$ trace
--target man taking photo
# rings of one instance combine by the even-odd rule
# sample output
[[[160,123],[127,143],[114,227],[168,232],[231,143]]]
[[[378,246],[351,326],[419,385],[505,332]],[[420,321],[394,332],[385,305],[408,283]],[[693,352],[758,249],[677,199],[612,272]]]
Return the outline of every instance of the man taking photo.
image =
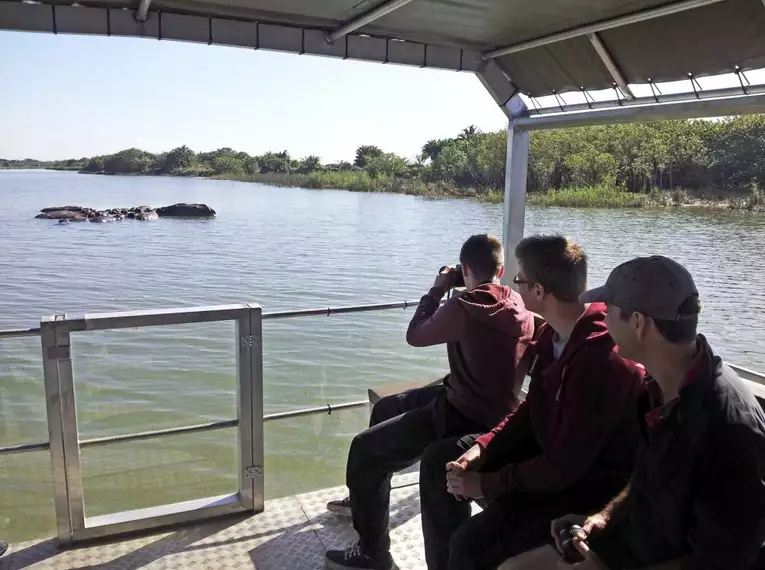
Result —
[[[350,513],[360,541],[345,550],[327,551],[327,569],[389,570],[393,566],[388,529],[391,475],[416,463],[428,445],[444,438],[486,431],[517,406],[524,374],[516,375],[517,367],[533,335],[534,321],[532,313],[526,310],[518,293],[498,282],[503,273],[504,251],[496,237],[483,234],[471,236],[462,247],[459,258],[466,291],[439,307],[442,298],[458,279],[460,272],[450,266],[439,273],[432,288],[422,298],[407,330],[407,342],[414,347],[446,344],[450,372],[441,383],[381,399],[373,408],[369,428],[356,436],[350,446],[346,479],[350,494],[349,498],[329,503],[328,510],[340,514]]]

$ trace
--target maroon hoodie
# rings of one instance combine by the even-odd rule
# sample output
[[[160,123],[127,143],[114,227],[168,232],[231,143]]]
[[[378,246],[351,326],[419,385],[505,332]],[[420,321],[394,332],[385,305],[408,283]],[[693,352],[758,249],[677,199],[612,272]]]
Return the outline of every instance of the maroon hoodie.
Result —
[[[515,489],[541,493],[554,493],[562,491],[585,478],[601,473],[624,477],[626,482],[632,470],[640,435],[637,408],[638,399],[643,392],[645,371],[639,364],[620,358],[605,325],[605,304],[594,303],[587,308],[576,324],[559,360],[553,358],[553,329],[547,324],[541,326],[527,356],[533,357],[530,373],[531,379],[526,400],[492,431],[479,438],[477,443],[483,448],[482,463],[503,464],[502,457],[514,456],[516,450],[537,448],[540,452],[523,461],[508,464],[499,471],[482,473],[481,484],[484,496],[490,500]]]
[[[446,343],[450,372],[445,381],[448,401],[467,417],[488,427],[493,426],[517,406],[523,378],[516,380],[516,368],[532,337],[534,329],[533,314],[526,310],[520,295],[508,287],[494,283],[488,283],[450,299],[439,309],[439,303],[446,291],[434,287],[421,300],[407,331],[407,342],[413,346],[427,346]]]

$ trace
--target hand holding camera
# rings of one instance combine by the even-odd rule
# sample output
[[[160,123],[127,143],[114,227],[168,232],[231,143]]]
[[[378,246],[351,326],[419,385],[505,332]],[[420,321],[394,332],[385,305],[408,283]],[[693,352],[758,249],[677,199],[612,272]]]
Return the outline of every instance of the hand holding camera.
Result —
[[[587,561],[587,568],[593,567],[597,568],[604,567],[597,557],[589,551],[589,547],[586,541],[592,534],[602,531],[608,524],[607,517],[599,513],[588,517],[580,515],[568,515],[552,521],[551,532],[556,548],[562,554],[563,560],[569,564],[577,564],[577,569],[585,559]],[[587,558],[583,552],[588,552]]]
[[[573,564],[584,561],[584,557],[575,544],[575,539],[583,540],[582,537],[585,536],[581,526],[575,524],[569,520],[561,520],[558,525],[556,539],[556,543],[562,555],[564,561],[570,564]]]
[[[441,288],[446,291],[454,287],[464,287],[465,283],[464,276],[461,265],[457,264],[456,266],[452,265],[442,266],[439,271],[439,273],[435,280],[434,287]]]

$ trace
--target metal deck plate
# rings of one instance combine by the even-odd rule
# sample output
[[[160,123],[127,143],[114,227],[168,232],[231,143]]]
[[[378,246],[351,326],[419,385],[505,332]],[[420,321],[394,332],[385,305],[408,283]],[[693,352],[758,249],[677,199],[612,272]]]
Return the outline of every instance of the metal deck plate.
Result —
[[[344,486],[268,501],[264,513],[253,516],[221,519],[172,531],[64,550],[51,540],[12,545],[7,555],[0,559],[0,570],[76,570],[94,568],[101,570],[189,570],[247,569],[264,570],[319,570],[324,568],[324,554],[327,549],[344,548],[357,539],[350,520],[327,513],[325,506],[327,501],[340,498],[347,492]],[[419,509],[419,491],[416,472],[394,477],[394,489],[391,495],[391,513],[390,524],[393,556],[399,570],[425,569]]]

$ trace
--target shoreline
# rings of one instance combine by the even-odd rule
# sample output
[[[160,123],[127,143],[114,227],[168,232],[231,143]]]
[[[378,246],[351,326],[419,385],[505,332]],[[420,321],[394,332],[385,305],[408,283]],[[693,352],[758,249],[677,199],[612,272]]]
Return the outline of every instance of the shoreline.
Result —
[[[712,189],[705,192],[682,189],[654,191],[647,194],[632,193],[614,187],[598,186],[579,188],[575,187],[543,192],[531,192],[527,194],[527,204],[544,207],[596,208],[607,209],[675,209],[680,208],[765,213],[765,200],[761,194],[726,193]],[[260,174],[241,176],[214,175],[206,178],[263,184],[274,187],[296,187],[310,189],[331,189],[364,192],[394,193],[433,198],[455,198],[472,199],[490,203],[504,203],[504,192],[497,189],[487,189],[461,188],[451,184],[426,182],[416,179],[370,179],[369,187],[361,187],[353,183],[342,186],[330,182],[343,182],[334,176],[324,177],[307,174]],[[318,174],[336,174],[331,172]]]
[[[149,176],[211,179],[261,184],[273,187],[338,190],[411,195],[427,198],[457,198],[475,200],[488,203],[503,203],[504,195],[502,190],[490,188],[466,188],[445,182],[427,182],[417,178],[387,177],[372,178],[364,170],[340,171],[321,170],[310,173],[273,173],[242,175],[224,175],[190,169],[171,174],[151,173],[117,173],[76,171],[80,174],[110,176]],[[667,190],[655,190],[646,194],[629,192],[615,187],[603,186],[588,187],[572,187],[544,192],[531,192],[527,194],[527,204],[545,207],[615,209],[653,209],[660,210],[695,209],[710,211],[732,211],[758,213],[765,213],[765,198],[760,191],[742,192],[725,192],[710,188],[705,191],[681,189]],[[61,168],[49,168],[44,170],[72,172],[74,170]],[[12,169],[18,171],[30,169]]]
[[[672,121],[535,131],[530,134],[527,181],[528,203],[540,206],[595,208],[687,208],[757,212],[765,212],[765,166],[761,161],[765,114],[742,117],[729,117],[716,121]],[[190,176],[260,183],[279,186],[406,194],[432,198],[455,197],[503,203],[507,154],[507,129],[485,132],[471,124],[452,137],[426,140],[414,156],[402,156],[372,144],[360,144],[348,159],[324,163],[318,154],[295,158],[288,150],[270,151],[255,155],[228,147],[198,152],[185,145],[158,152],[132,147],[109,154],[49,161],[33,159],[0,159],[0,167],[42,168],[104,174]]]

